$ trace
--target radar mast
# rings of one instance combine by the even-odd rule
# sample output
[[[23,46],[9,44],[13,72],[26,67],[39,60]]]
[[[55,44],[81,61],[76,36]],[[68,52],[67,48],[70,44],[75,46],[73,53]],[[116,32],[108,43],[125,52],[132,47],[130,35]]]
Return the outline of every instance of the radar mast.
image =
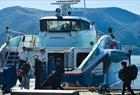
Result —
[[[58,0],[54,3],[51,4],[59,5],[62,12],[63,17],[64,16],[69,14],[67,13],[71,11],[71,5],[74,4],[78,4],[76,3],[80,2],[80,0]]]

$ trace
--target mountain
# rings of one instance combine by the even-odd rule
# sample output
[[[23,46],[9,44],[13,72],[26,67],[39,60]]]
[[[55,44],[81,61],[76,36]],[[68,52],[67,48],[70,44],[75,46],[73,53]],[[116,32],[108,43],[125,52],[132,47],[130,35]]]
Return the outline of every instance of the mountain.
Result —
[[[113,31],[117,39],[119,39],[125,44],[133,44],[134,42],[138,42],[140,34],[140,31],[138,26],[140,25],[140,16],[125,10],[118,8],[113,7],[111,8],[105,8],[95,9],[92,13],[92,10],[89,15],[88,13],[88,18],[92,19],[90,20],[94,19],[96,23],[97,27],[97,29],[101,29],[100,30],[105,32],[106,34],[107,32],[108,27],[112,27],[113,29]],[[140,46],[140,43],[136,43],[134,44]],[[132,38],[133,39],[128,39],[128,38]],[[94,16],[91,16],[92,15]]]
[[[107,33],[108,29],[108,27],[112,27],[113,31],[114,34],[117,39],[120,40],[121,44],[128,49],[134,49],[132,50],[135,54],[138,53],[140,54],[140,48],[139,50],[140,44],[139,42],[140,38],[140,15],[135,14],[123,9],[118,8],[114,7],[110,7],[112,8],[103,8],[89,9],[85,10],[87,11],[86,15],[90,20],[95,21],[96,24],[96,28],[105,33]]]
[[[140,23],[140,15],[135,14],[123,9],[118,8],[114,7],[109,7],[111,8],[96,8],[78,9],[73,9],[75,10],[71,13],[74,15],[76,15],[86,17],[92,21],[96,23],[96,28],[101,31],[105,33],[107,33],[109,27],[112,27],[113,31],[114,34],[117,39],[119,39],[122,44],[128,47],[135,47],[137,50],[137,47],[140,47],[140,42],[139,44],[140,36],[140,27],[139,29]],[[54,15],[54,12],[50,11],[39,10],[39,9],[28,8],[17,6],[13,6],[15,7],[10,7],[0,10],[0,37],[3,38],[1,41],[2,44],[5,40],[4,38],[5,32],[5,27],[8,26],[14,30],[22,32],[26,34],[38,34],[39,30],[39,19],[44,16],[53,15]]]
[[[23,32],[25,34],[38,34],[39,30],[39,21],[40,17],[47,16],[45,15],[50,15],[54,12],[46,11],[48,12],[41,10],[29,8],[25,8],[18,6],[14,6],[16,7],[9,7],[1,10],[0,13],[0,37],[4,39],[1,39],[1,44],[5,42],[6,37],[5,36],[5,27],[8,26],[13,30],[16,31]]]

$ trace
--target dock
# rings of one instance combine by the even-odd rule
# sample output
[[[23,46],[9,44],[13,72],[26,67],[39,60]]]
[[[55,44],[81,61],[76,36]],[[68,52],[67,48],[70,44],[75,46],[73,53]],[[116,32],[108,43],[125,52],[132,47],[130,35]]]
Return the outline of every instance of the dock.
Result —
[[[11,93],[4,94],[0,93],[0,95],[121,95],[121,92],[112,92],[108,93],[100,94],[97,92],[93,92],[86,90],[81,91],[83,90],[62,90],[64,91],[60,90],[21,90],[23,91],[19,90],[16,90]],[[135,95],[140,95],[140,92],[139,91],[135,91]],[[126,92],[125,95],[132,95],[128,92]]]
[[[106,93],[102,94],[98,93],[97,89],[96,89],[93,87],[64,87],[65,90],[49,90],[51,89],[47,90],[34,90],[34,79],[31,79],[30,82],[30,88],[29,90],[23,89],[22,90],[19,86],[19,82],[17,80],[17,83],[15,87],[13,87],[11,91],[12,91],[12,93],[4,94],[1,92],[3,91],[0,91],[0,95],[117,95],[121,95],[121,91],[119,90],[120,91],[116,90],[118,91],[113,90],[109,93]],[[140,91],[135,91],[135,93],[136,95],[140,95]],[[124,95],[131,95],[130,93],[126,91],[126,94]]]
[[[73,90],[13,90],[11,94],[12,95],[79,95],[79,91]]]

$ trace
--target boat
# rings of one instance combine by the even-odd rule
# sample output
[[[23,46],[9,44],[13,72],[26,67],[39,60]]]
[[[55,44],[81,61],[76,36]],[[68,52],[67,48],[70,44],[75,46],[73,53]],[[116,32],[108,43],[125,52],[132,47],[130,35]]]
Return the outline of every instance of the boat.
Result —
[[[6,42],[0,49],[0,55],[1,71],[0,82],[3,86],[3,90],[7,90],[11,89],[11,87],[15,85],[17,77],[15,73],[16,73],[16,65],[18,62],[18,54],[22,47],[26,46],[28,50],[30,62],[34,65],[34,56],[39,53],[40,48],[46,48],[48,55],[49,59],[48,64],[48,74],[52,74],[54,63],[55,65],[56,58],[61,58],[64,64],[65,72],[63,76],[62,83],[71,85],[75,86],[79,86],[90,87],[94,86],[98,87],[102,84],[109,85],[107,86],[112,87],[118,84],[119,79],[117,73],[121,67],[120,64],[123,60],[130,61],[130,54],[127,50],[123,50],[119,41],[112,36],[112,30],[113,29],[109,28],[110,34],[104,34],[98,31],[97,30],[95,25],[96,24],[84,17],[76,16],[71,15],[70,5],[80,2],[79,0],[58,0],[55,4],[61,5],[61,9],[57,8],[56,11],[56,15],[52,16],[48,16],[40,18],[40,30],[38,35],[26,35],[20,32],[15,32],[19,34],[19,35],[13,38],[9,38],[10,33],[15,31],[11,31],[9,27],[6,27],[6,31],[8,38]]]

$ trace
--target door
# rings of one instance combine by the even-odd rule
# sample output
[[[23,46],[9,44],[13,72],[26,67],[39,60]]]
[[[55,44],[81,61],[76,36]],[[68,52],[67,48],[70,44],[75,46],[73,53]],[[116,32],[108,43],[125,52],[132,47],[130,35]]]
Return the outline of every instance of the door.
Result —
[[[48,74],[51,74],[56,68],[56,59],[59,58],[63,61],[61,62],[64,63],[64,53],[48,53],[48,59],[49,57],[48,64]]]

